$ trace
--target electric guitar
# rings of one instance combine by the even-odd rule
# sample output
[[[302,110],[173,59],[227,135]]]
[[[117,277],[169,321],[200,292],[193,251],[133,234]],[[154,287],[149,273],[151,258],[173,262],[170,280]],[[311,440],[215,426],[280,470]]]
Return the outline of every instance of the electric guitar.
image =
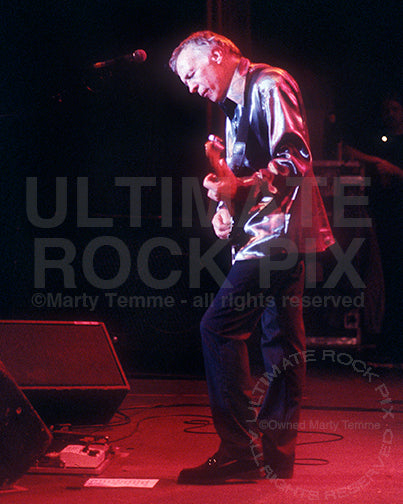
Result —
[[[208,140],[205,144],[205,150],[206,156],[217,178],[218,179],[230,176],[234,176],[232,172],[226,163],[224,157],[225,149],[223,141],[220,138],[213,135],[209,135]],[[223,217],[223,221],[230,225],[228,237],[229,238],[232,232],[234,224],[233,213],[233,205],[232,201],[223,199],[222,201],[225,205],[220,208]]]

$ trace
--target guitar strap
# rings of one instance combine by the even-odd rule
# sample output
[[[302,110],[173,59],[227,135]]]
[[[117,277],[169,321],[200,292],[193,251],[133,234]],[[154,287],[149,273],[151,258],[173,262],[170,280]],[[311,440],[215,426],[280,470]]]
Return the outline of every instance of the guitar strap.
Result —
[[[233,151],[230,166],[235,175],[240,170],[243,164],[246,152],[246,144],[248,136],[249,126],[249,118],[251,106],[251,97],[253,86],[259,75],[261,70],[264,68],[264,65],[254,65],[254,66],[247,76],[244,99],[244,106],[242,110],[235,141],[233,147]]]

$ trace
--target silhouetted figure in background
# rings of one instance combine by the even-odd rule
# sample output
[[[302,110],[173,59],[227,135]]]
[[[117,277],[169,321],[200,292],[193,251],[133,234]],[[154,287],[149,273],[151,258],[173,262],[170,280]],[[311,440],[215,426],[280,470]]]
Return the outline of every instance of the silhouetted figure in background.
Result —
[[[403,362],[403,332],[402,321],[403,305],[402,300],[403,258],[401,242],[403,227],[403,105],[401,97],[395,92],[383,98],[381,109],[383,128],[370,138],[364,148],[365,152],[345,145],[343,151],[345,158],[359,160],[365,164],[367,175],[371,177],[371,184],[369,192],[369,204],[371,216],[374,221],[380,249],[385,285],[385,313],[381,340],[378,346],[379,351],[386,358],[394,361]]]

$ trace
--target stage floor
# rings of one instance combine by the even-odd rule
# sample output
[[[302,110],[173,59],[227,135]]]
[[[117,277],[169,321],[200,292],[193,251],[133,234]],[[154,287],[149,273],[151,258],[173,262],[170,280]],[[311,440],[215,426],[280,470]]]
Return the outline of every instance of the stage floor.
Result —
[[[108,426],[89,426],[73,430],[87,436],[108,436],[114,453],[100,474],[25,474],[15,484],[11,492],[0,491],[2,504],[126,504],[130,503],[143,504],[256,504],[326,502],[397,504],[403,502],[403,374],[401,370],[378,367],[362,361],[352,360],[347,353],[327,356],[320,350],[315,350],[316,363],[309,365],[298,442],[295,475],[292,480],[261,480],[257,482],[232,482],[224,485],[206,486],[177,485],[176,478],[180,470],[204,462],[217,449],[218,439],[212,427],[205,382],[201,379],[137,378],[130,380],[131,391]],[[133,485],[114,488],[85,486],[89,484],[112,484]],[[256,376],[257,383],[263,384],[262,376]]]

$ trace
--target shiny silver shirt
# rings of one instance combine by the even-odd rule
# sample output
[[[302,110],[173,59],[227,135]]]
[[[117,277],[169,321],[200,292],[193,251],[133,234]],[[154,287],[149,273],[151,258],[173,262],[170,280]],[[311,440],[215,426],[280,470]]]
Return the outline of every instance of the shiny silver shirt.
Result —
[[[322,251],[335,242],[312,169],[312,159],[309,144],[309,138],[302,98],[297,83],[286,71],[266,65],[255,65],[242,58],[232,79],[227,96],[236,106],[233,119],[227,117],[226,128],[226,161],[234,173],[243,180],[244,188],[235,199],[235,227],[233,235],[237,245],[236,261],[276,255],[280,252],[301,254]],[[246,138],[239,139],[238,130],[243,114],[247,114],[248,125]],[[226,204],[220,202],[219,207]]]

